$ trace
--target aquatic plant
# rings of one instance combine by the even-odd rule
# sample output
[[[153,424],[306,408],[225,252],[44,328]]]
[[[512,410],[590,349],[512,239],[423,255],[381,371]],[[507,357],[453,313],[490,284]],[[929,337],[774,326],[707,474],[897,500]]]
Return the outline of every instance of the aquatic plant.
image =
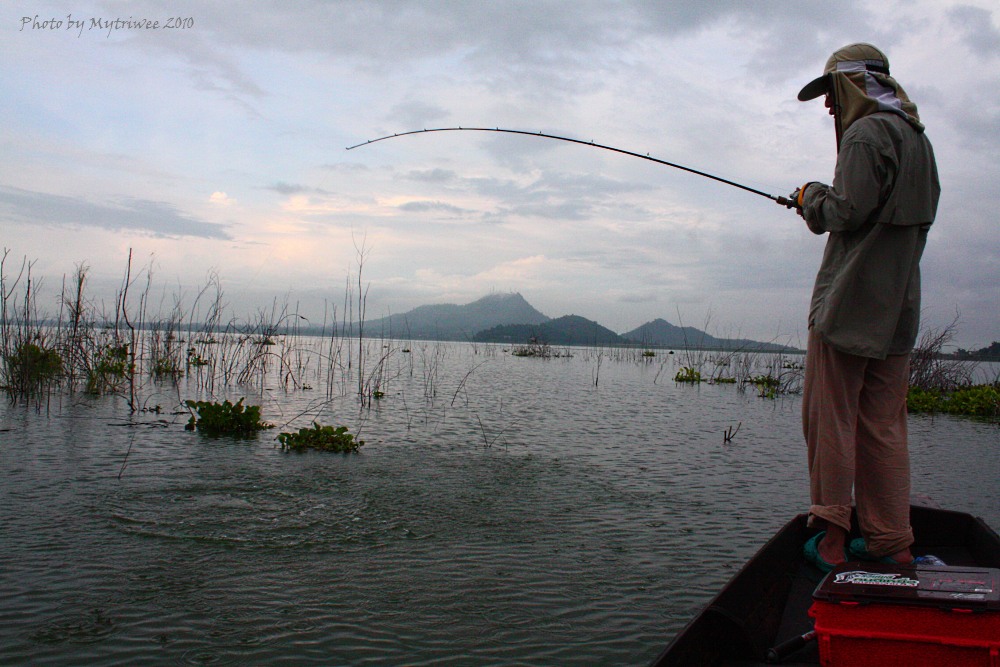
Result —
[[[356,453],[360,447],[364,445],[364,441],[356,438],[348,430],[346,426],[335,427],[313,422],[313,426],[302,428],[295,432],[283,432],[276,436],[283,450],[300,451],[311,449],[341,453]]]
[[[17,346],[12,353],[4,357],[5,372],[4,377],[4,384],[10,391],[23,396],[33,396],[43,391],[60,377],[63,371],[63,362],[61,357],[56,351],[35,343],[24,342]]]
[[[244,406],[242,397],[235,405],[227,400],[221,403],[189,400],[185,401],[185,405],[194,412],[185,427],[186,430],[197,430],[211,437],[228,436],[246,437],[252,435],[261,430],[273,428],[271,424],[261,421],[261,406]]]
[[[153,377],[158,378],[173,377],[175,378],[183,375],[183,370],[179,365],[176,360],[168,357],[161,357],[153,361],[150,372]]]
[[[702,380],[702,376],[699,370],[686,366],[680,369],[676,374],[674,378],[675,382],[690,383],[700,383]]]
[[[781,379],[769,374],[767,375],[760,375],[750,378],[747,382],[757,387],[759,396],[763,398],[776,398],[781,391],[782,383]]]
[[[517,357],[530,357],[549,358],[554,356],[551,346],[547,343],[541,342],[536,339],[532,339],[528,344],[516,346],[512,349],[511,354]]]
[[[95,394],[111,393],[120,390],[135,371],[135,366],[130,360],[128,344],[109,344],[98,349],[86,373],[86,383],[85,388],[88,393]]]
[[[951,391],[944,391],[911,386],[907,398],[907,407],[910,412],[942,413],[991,418],[1000,418],[1000,384],[984,384],[971,386]]]
[[[943,349],[954,338],[958,323],[958,314],[949,324],[941,328],[931,328],[924,330],[910,356],[910,386],[926,390],[936,390],[940,392],[949,392],[962,387],[967,387],[973,384],[973,377],[978,364],[972,361],[956,361],[944,358]]]

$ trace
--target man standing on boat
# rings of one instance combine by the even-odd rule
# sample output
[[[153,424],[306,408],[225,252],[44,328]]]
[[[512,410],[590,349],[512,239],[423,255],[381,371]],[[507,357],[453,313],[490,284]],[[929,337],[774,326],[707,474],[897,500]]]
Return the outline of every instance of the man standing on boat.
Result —
[[[812,181],[792,194],[811,232],[829,235],[811,299],[803,404],[803,427],[807,443],[811,494],[810,523],[826,529],[806,544],[806,557],[823,570],[859,556],[910,563],[913,536],[909,521],[910,485],[906,401],[909,377],[909,357],[918,333],[920,304],[919,263],[936,211],[940,190],[934,156],[915,106],[890,74],[887,56],[870,44],[853,44],[837,50],[828,60],[823,75],[804,86],[797,98],[804,102],[824,95],[836,129],[838,157],[832,186]],[[852,489],[864,544],[856,540],[848,553],[847,540],[851,527]]]

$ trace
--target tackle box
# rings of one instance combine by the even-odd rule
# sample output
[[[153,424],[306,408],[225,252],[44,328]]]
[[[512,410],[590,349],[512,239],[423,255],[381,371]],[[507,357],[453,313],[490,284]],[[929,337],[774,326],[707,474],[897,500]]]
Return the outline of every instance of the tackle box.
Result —
[[[814,592],[810,611],[818,642],[821,665],[832,667],[841,665],[864,666],[959,666],[1000,667],[1000,569],[989,568],[908,565],[849,562],[839,565],[824,578]]]

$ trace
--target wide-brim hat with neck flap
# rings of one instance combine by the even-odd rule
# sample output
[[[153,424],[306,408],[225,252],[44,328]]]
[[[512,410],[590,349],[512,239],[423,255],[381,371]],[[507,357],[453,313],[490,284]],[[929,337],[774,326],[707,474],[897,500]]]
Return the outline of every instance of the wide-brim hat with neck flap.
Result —
[[[856,43],[841,48],[834,52],[827,61],[823,75],[811,81],[802,88],[798,94],[798,100],[803,101],[812,100],[829,92],[829,75],[839,70],[839,63],[851,63],[856,65],[863,65],[866,70],[889,75],[889,61],[883,52],[870,44],[864,43]]]

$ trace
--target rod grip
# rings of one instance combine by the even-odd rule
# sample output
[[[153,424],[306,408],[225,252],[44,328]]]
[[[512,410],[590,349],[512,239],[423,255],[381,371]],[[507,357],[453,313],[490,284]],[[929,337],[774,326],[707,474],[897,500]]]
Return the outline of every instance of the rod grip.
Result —
[[[810,631],[806,633],[788,640],[770,649],[767,654],[767,662],[770,664],[777,664],[793,653],[816,639],[816,631]]]

